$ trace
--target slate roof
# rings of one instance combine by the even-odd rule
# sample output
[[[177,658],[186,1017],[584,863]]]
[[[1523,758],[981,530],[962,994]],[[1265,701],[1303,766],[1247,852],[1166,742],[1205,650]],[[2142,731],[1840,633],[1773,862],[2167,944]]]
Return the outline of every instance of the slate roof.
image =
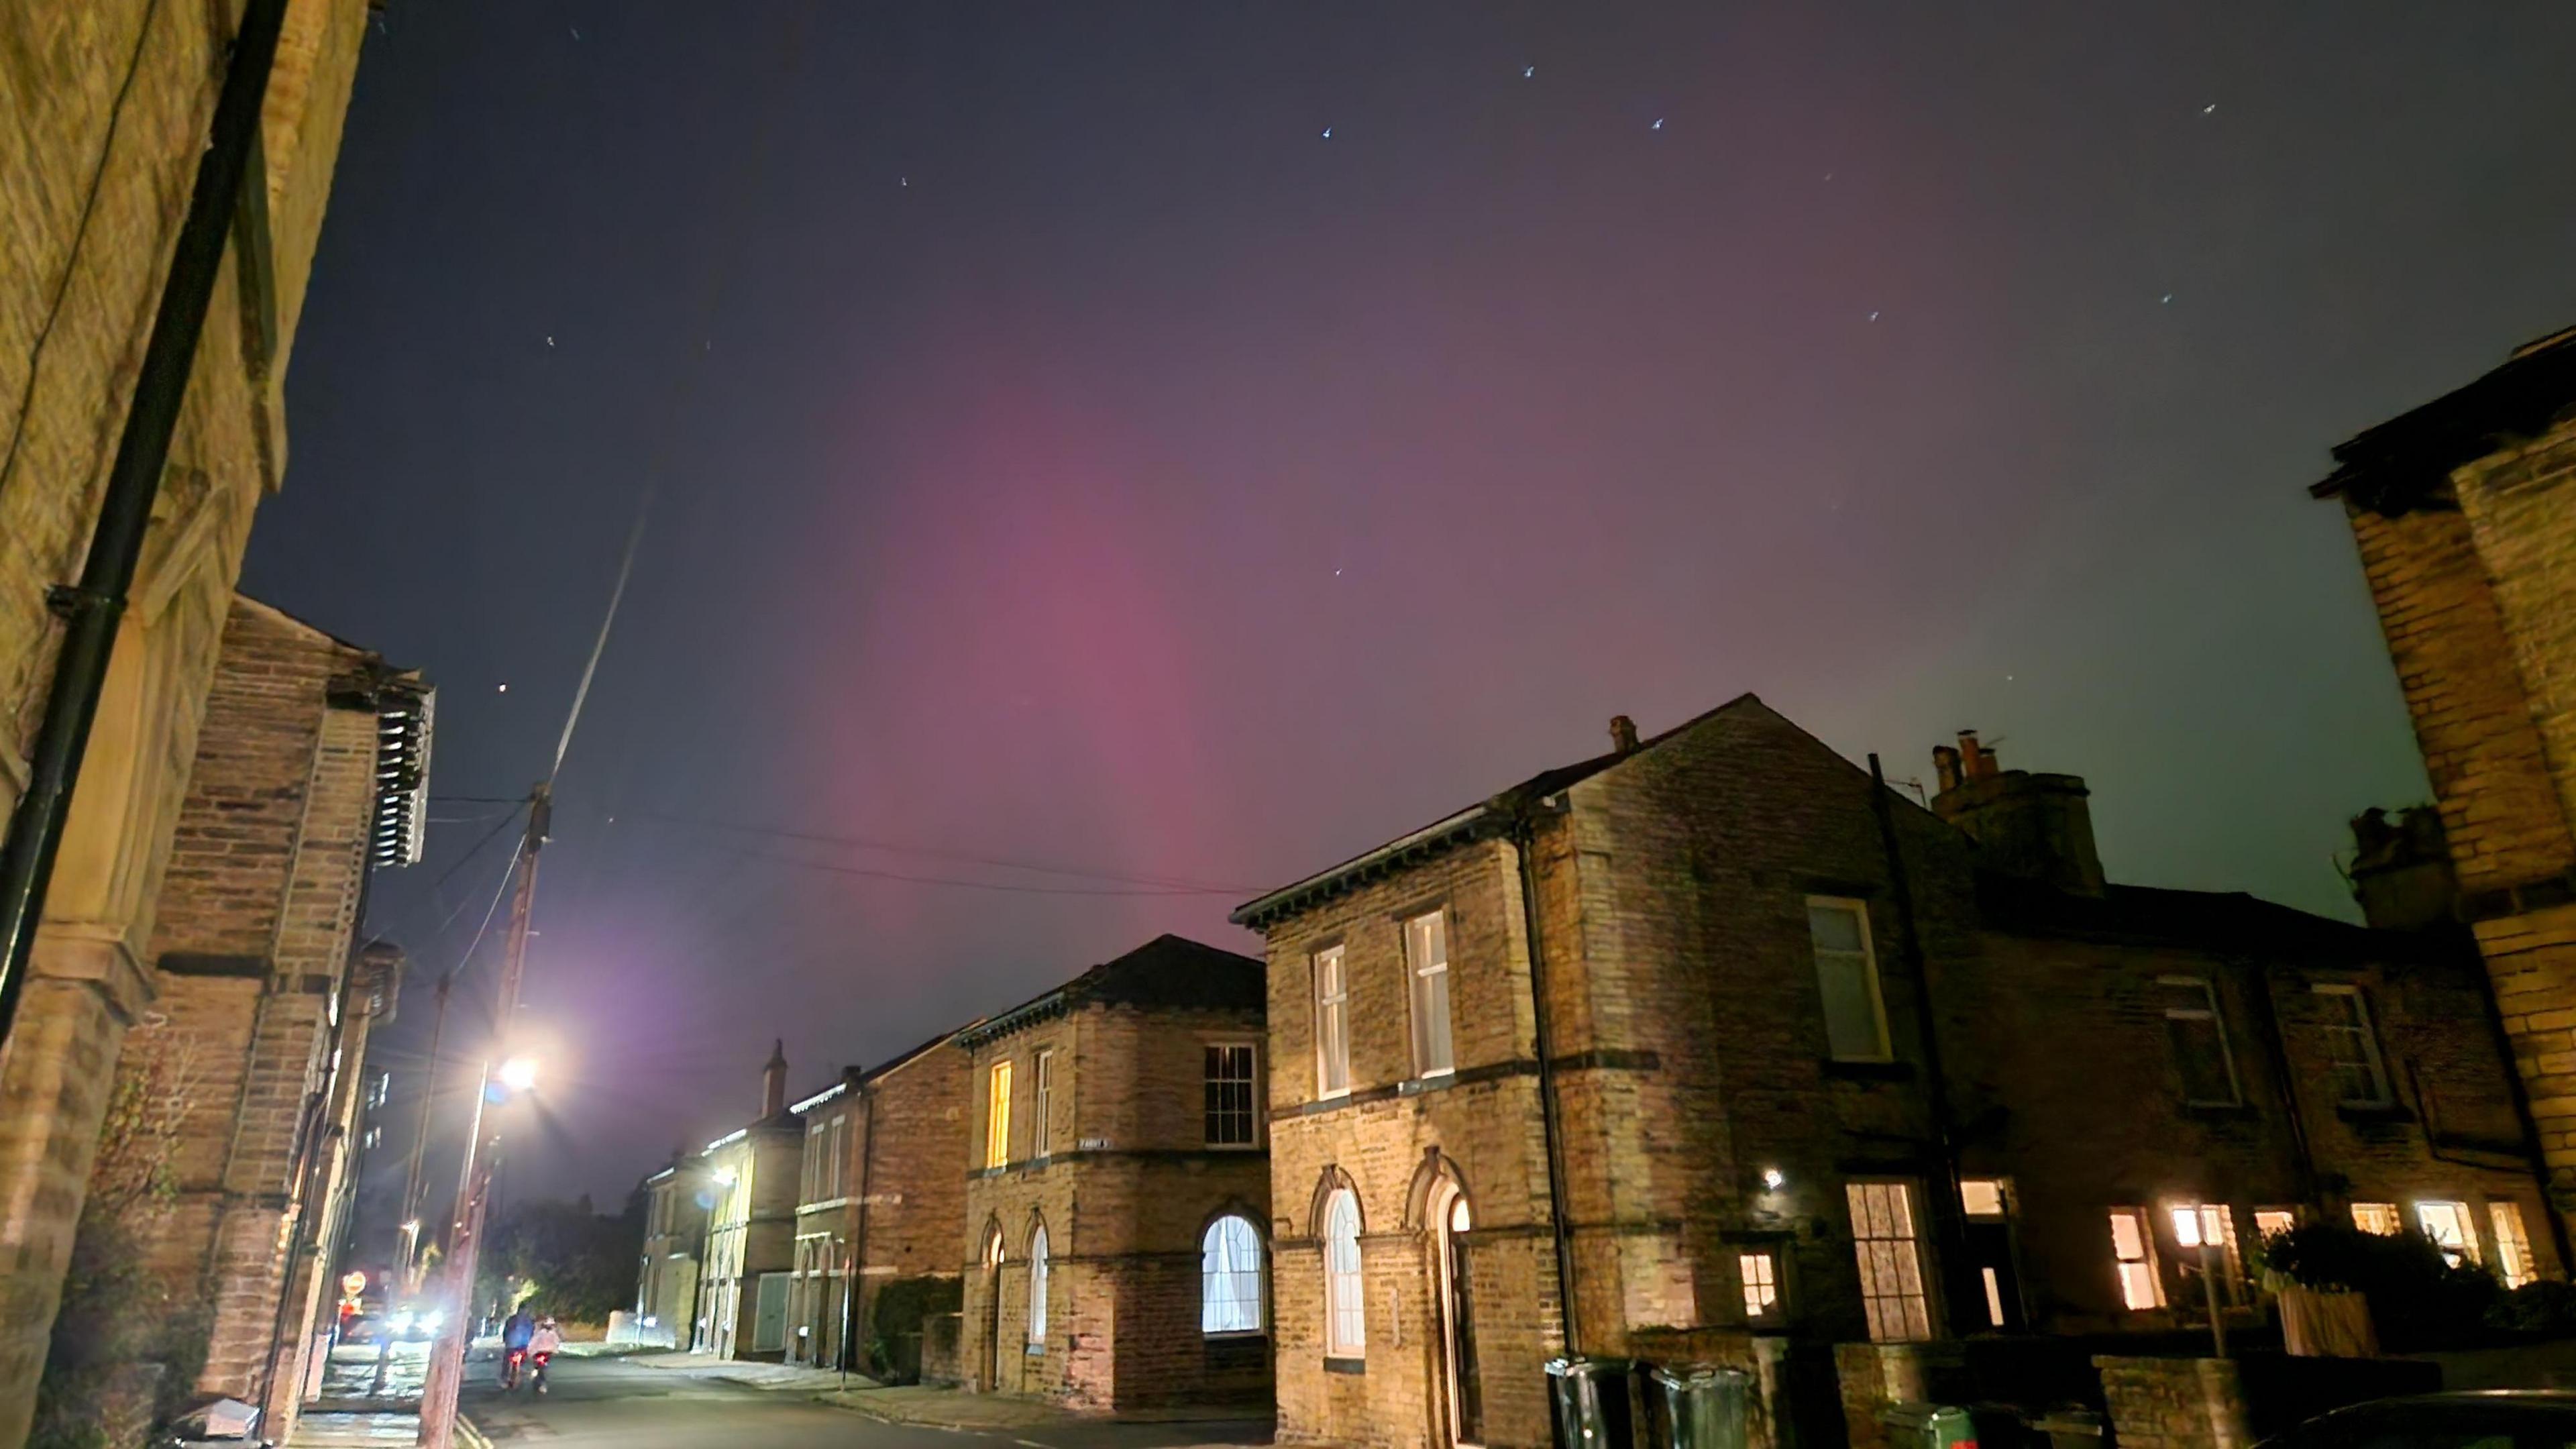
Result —
[[[1236,908],[1228,918],[1236,924],[1257,929],[1350,887],[1383,876],[1459,843],[1496,836],[1509,826],[1514,805],[1548,798],[1611,767],[1637,757],[1715,717],[1749,704],[1761,708],[1760,700],[1750,691],[1639,742],[1635,750],[1610,752],[1540,772],[1482,801],[1306,878],[1277,889]]]
[[[2216,892],[2111,884],[2100,898],[2068,893],[2045,885],[1981,874],[1977,888],[1983,925],[2006,934],[2064,937],[2179,949],[2305,965],[2357,965],[2398,961],[2458,960],[2463,938],[2456,931],[2404,932],[2377,930],[2317,915],[2240,892]]]
[[[1167,933],[1019,1006],[976,1023],[956,1033],[950,1040],[968,1049],[1036,1023],[1094,1005],[1119,1005],[1149,1008],[1219,1010],[1263,1010],[1268,1000],[1265,961]]]

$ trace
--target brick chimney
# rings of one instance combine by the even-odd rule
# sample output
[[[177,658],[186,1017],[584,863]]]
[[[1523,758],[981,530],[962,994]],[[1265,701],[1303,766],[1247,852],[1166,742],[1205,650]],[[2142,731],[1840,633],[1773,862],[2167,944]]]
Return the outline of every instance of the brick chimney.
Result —
[[[1933,811],[1975,841],[1977,866],[1982,870],[2083,895],[2100,896],[2106,888],[2090,820],[2087,789],[2080,776],[2002,770],[1996,752],[1982,746],[1975,731],[1961,731],[1957,747],[1937,746],[1933,752],[1939,791],[1930,802]]]
[[[761,1116],[764,1120],[783,1111],[786,1104],[787,1063],[783,1051],[783,1039],[774,1040],[772,1056],[765,1065],[763,1071],[763,1098]]]
[[[1622,756],[1635,752],[1639,746],[1639,736],[1633,720],[1622,713],[1612,717],[1609,727],[1614,753]]]
[[[2457,918],[2458,888],[2443,826],[2437,808],[2424,804],[2404,810],[2393,823],[2382,809],[2369,809],[2351,821],[2357,853],[2348,874],[2356,900],[2368,924],[2377,929],[2415,930]]]

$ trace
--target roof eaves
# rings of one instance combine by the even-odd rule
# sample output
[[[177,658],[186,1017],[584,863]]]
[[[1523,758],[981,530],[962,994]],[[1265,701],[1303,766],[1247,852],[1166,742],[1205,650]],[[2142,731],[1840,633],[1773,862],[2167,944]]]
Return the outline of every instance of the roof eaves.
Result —
[[[1482,802],[1307,878],[1274,891],[1236,908],[1227,918],[1234,924],[1257,930],[1454,847],[1499,832],[1504,822],[1494,802]]]
[[[2512,442],[2545,433],[2558,413],[2576,400],[2576,327],[2519,347],[2508,361],[2461,387],[2366,430],[2332,449],[2337,470],[2308,489],[2314,498],[2345,497],[2372,513],[2401,514],[2432,502],[2451,470]]]

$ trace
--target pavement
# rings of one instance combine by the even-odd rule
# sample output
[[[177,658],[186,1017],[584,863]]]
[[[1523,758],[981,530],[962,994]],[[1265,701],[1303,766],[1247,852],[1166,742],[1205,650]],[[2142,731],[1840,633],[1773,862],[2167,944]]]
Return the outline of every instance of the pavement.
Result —
[[[838,1394],[839,1374],[774,1365],[730,1363],[684,1353],[558,1358],[550,1373],[549,1393],[540,1397],[525,1388],[505,1394],[486,1376],[469,1386],[462,1407],[496,1449],[530,1449],[557,1441],[572,1449],[739,1449],[746,1444],[768,1449],[1181,1449],[1185,1446],[1269,1444],[1272,1428],[1267,1418],[1146,1422],[1104,1420],[1020,1400],[918,1388],[855,1388],[846,1396]]]

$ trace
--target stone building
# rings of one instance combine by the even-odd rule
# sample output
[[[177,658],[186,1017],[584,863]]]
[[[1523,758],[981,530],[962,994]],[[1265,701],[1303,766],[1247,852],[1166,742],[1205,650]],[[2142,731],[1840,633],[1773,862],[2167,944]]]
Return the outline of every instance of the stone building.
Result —
[[[2166,1327],[2185,1312],[2198,1229],[2240,1249],[2285,1211],[2445,1219],[2468,1251],[2552,1267],[2542,1245],[2496,1242],[2494,1226],[2538,1211],[2509,1085],[2455,941],[2345,926],[2246,898],[2105,885],[2079,780],[2002,771],[1985,751],[1947,752],[1933,811],[1902,798],[1748,695],[1649,741],[1617,719],[1610,753],[1547,773],[1237,910],[1269,943],[1269,1031],[1279,1437],[1305,1443],[1540,1445],[1550,1434],[1541,1363],[1562,1351],[1732,1361],[1755,1371],[1771,1414],[1837,1425],[1831,1345],[2025,1330]]]
[[[789,1312],[789,1361],[907,1379],[917,1374],[921,1318],[925,1310],[951,1308],[959,1276],[958,1244],[965,1219],[965,1177],[957,1168],[968,1138],[969,1063],[944,1034],[872,1070],[847,1069],[841,1081],[794,1106],[805,1132]]]
[[[637,1342],[673,1348],[690,1342],[696,1315],[696,1300],[714,1190],[705,1166],[675,1154],[672,1164],[644,1179],[645,1222],[640,1254],[633,1334]]]
[[[1174,1402],[1265,1401],[1271,1388],[1267,1248],[1270,1194],[1263,1101],[1263,966],[1251,959],[1167,934],[954,1038],[970,1057],[974,1103],[965,1209],[962,1373],[971,1389],[1030,1395],[1082,1409],[1111,1410]]]
[[[2380,1231],[2422,1230],[2513,1284],[2563,1273],[2563,1248],[2551,1230],[2535,1143],[2468,934],[2445,919],[2436,833],[2417,881],[2393,880],[2399,854],[2366,816],[2357,872],[2368,929],[2237,894],[2134,887],[2104,881],[2080,778],[2006,770],[1969,735],[1935,755],[1942,788],[1931,808],[1970,839],[1982,945],[1976,961],[1938,974],[1937,1012],[1962,1194],[1965,1311],[1952,1315],[1959,1330],[2107,1331],[2205,1323],[2201,1251],[2205,1242],[2223,1313],[2250,1325],[2263,1317],[2250,1257],[2261,1235],[2322,1214]]]
[[[354,1197],[365,1052],[371,1025],[392,1013],[402,955],[382,942],[359,951],[353,939],[371,868],[416,861],[423,831],[432,697],[418,676],[251,599],[235,599],[162,886],[150,952],[158,986],[141,1024],[163,1066],[177,1065],[186,1114],[173,1173],[176,1197],[148,1232],[145,1256],[182,1314],[203,1305],[211,1318],[198,1390],[266,1404],[274,1433],[291,1426],[316,1325],[325,1327],[326,1269]]]
[[[2457,390],[2359,434],[2334,449],[2335,471],[2310,491],[2343,504],[2433,788],[2459,891],[2458,915],[2475,934],[2553,1176],[2558,1209],[2576,1208],[2576,328],[2518,348],[2503,365]]]
[[[723,1359],[784,1360],[803,1145],[803,1125],[786,1100],[787,1067],[780,1042],[764,1068],[762,1116],[710,1144],[701,1152],[699,1165],[714,1196],[696,1301],[694,1348]]]
[[[78,788],[21,1009],[0,1070],[0,1310],[0,1449],[22,1442],[120,1044],[153,992],[145,961],[159,879],[254,509],[281,482],[287,456],[282,387],[332,175],[367,12],[366,0],[293,0],[266,102],[262,163],[211,306]],[[0,376],[0,806],[15,809],[59,642],[46,591],[77,577],[209,124],[237,5],[169,6],[146,0],[23,0],[0,8],[0,54],[9,58],[12,123],[0,133]]]

